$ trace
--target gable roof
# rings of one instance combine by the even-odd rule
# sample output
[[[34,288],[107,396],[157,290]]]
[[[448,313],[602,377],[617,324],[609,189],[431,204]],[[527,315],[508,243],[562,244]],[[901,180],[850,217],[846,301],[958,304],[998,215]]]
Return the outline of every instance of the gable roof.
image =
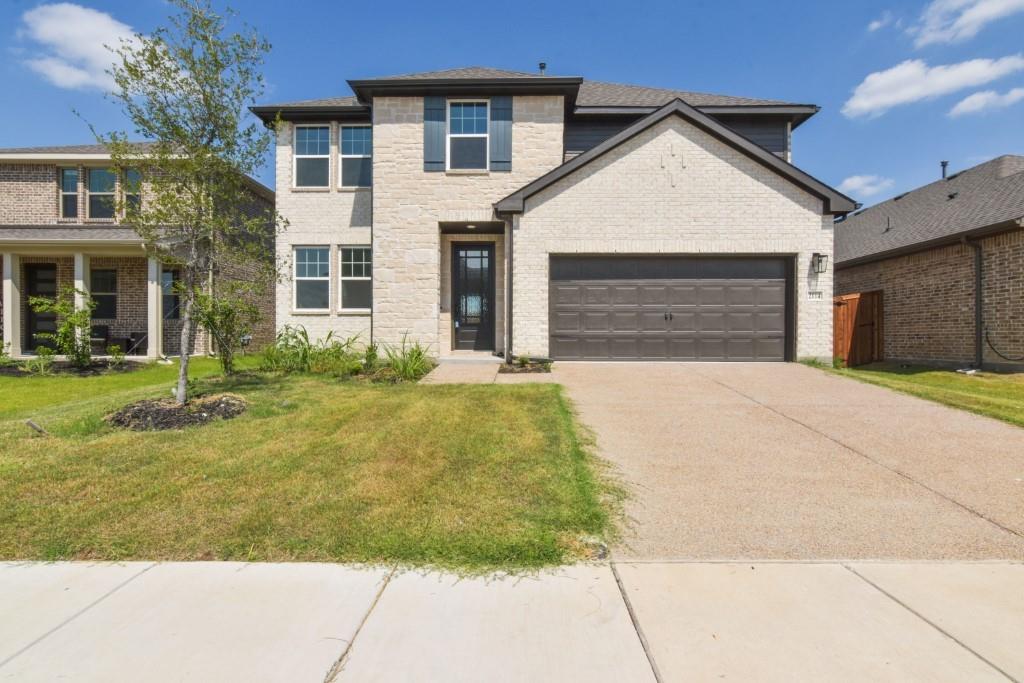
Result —
[[[852,265],[951,243],[976,234],[1024,226],[1024,156],[1005,155],[914,190],[856,213],[837,223],[835,229],[835,265]]]
[[[496,211],[506,213],[522,213],[526,199],[574,172],[594,160],[670,116],[677,116],[746,155],[762,165],[822,200],[824,214],[843,214],[856,209],[853,200],[821,182],[719,122],[679,99],[675,99],[597,146],[575,157],[501,200],[494,205]]]
[[[792,117],[794,128],[818,111],[815,105],[764,99],[705,93],[587,80],[578,76],[562,76],[501,69],[484,66],[469,66],[449,69],[392,75],[347,81],[356,96],[314,99],[255,106],[250,109],[267,123],[280,113],[285,120],[326,118],[335,113],[345,116],[369,115],[369,103],[375,94],[391,93],[414,94],[458,94],[462,91],[499,93],[495,88],[519,92],[555,92],[565,94],[577,114],[646,114],[676,99],[680,99],[692,106],[717,113],[775,113]]]

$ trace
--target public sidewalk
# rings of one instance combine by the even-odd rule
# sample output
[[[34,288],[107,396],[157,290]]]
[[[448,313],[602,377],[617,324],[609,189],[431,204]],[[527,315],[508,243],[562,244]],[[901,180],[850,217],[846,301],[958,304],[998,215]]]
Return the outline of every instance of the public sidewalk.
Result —
[[[0,563],[0,680],[153,681],[560,681],[795,680],[1002,681],[1024,678],[1024,563],[885,563],[629,562],[572,566],[528,576],[479,578],[327,564],[165,563]]]

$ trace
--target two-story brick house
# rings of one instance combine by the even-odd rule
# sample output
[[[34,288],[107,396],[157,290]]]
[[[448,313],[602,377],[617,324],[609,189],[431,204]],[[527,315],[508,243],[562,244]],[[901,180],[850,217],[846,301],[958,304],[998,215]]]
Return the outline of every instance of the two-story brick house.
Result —
[[[94,344],[99,354],[114,343],[130,354],[155,358],[179,353],[181,328],[177,297],[172,288],[177,273],[147,256],[140,237],[115,214],[115,197],[122,194],[129,201],[145,201],[145,183],[132,169],[121,174],[111,169],[109,152],[99,144],[52,147],[0,149],[0,255],[2,344],[16,359],[31,354],[42,340],[40,333],[53,332],[56,322],[52,315],[34,312],[28,304],[30,296],[54,296],[68,284],[89,294],[97,304],[93,317]],[[269,342],[274,335],[272,296],[262,297],[264,320],[254,336],[256,343]],[[264,210],[274,207],[274,193],[252,179],[250,184],[254,205]],[[245,273],[211,273],[211,284],[234,277],[245,278]],[[210,342],[201,332],[197,337],[195,352],[210,352]]]
[[[562,359],[785,360],[831,356],[831,275],[825,266],[832,251],[832,216],[854,210],[854,202],[789,164],[791,132],[817,111],[815,106],[593,82],[582,79],[475,67],[348,82],[355,96],[260,106],[252,110],[269,124],[280,119],[276,149],[277,207],[289,226],[278,238],[277,255],[289,274],[277,289],[277,324],[302,324],[317,337],[331,333],[394,344],[407,334],[443,357],[461,349]]]

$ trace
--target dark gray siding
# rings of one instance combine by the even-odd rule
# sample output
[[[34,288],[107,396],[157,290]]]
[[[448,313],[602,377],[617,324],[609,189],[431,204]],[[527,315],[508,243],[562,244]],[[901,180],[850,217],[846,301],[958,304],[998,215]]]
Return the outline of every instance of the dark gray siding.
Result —
[[[624,129],[643,116],[617,117],[578,117],[567,120],[564,135],[564,149],[566,158],[571,158],[596,146]],[[722,115],[715,118],[750,140],[785,159],[789,149],[789,132],[786,118],[774,116],[728,116]]]

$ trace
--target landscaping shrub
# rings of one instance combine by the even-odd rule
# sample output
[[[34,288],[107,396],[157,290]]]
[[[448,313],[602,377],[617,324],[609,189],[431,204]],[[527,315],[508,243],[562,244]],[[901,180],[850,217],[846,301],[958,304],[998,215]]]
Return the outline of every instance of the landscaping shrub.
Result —
[[[222,370],[225,375],[233,375],[235,370],[234,363],[236,354],[242,349],[244,338],[251,338],[253,329],[260,318],[260,310],[242,292],[229,290],[215,297],[205,293],[197,293],[194,302],[194,314],[199,325],[208,331],[216,343],[218,356]]]
[[[54,362],[54,352],[47,347],[43,346],[36,347],[36,356],[23,362],[23,369],[31,374],[42,376],[51,375]]]
[[[126,355],[119,344],[111,344],[106,350],[109,356],[108,365],[109,369],[115,369],[119,368],[124,364]]]
[[[10,356],[10,343],[0,345],[0,368],[16,366],[16,361]]]
[[[347,376],[360,373],[363,368],[363,355],[356,351],[355,346],[358,335],[340,341],[332,331],[316,342],[311,341],[307,331],[303,326],[294,326],[286,325],[278,334],[274,343],[264,350],[260,368],[265,371],[289,373],[309,373]]]
[[[56,333],[39,333],[41,338],[54,342],[57,351],[64,355],[72,366],[79,368],[88,368],[91,364],[91,329],[92,313],[97,304],[87,293],[70,286],[64,286],[56,298],[34,296],[29,298],[29,305],[35,313],[54,313],[57,318]],[[83,306],[79,309],[75,304],[75,295],[83,297]]]
[[[424,347],[418,342],[409,343],[406,334],[399,347],[389,346],[384,347],[387,368],[399,379],[403,381],[413,382],[417,381],[429,372],[433,368],[433,363]]]

